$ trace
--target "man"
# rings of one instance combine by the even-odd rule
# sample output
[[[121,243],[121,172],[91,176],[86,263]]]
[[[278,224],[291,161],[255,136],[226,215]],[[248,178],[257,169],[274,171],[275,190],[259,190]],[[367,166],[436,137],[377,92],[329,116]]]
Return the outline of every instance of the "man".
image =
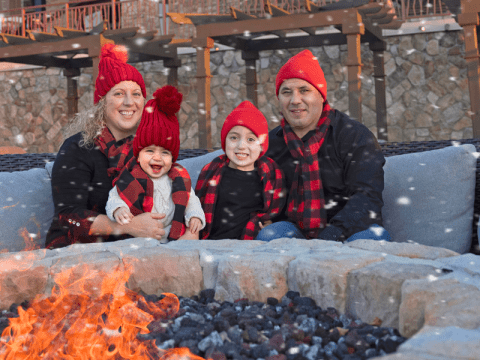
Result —
[[[374,135],[362,124],[350,118],[345,114],[331,108],[326,100],[327,86],[323,72],[317,60],[309,50],[305,50],[290,59],[279,71],[276,78],[276,92],[283,118],[280,126],[269,132],[270,147],[265,155],[276,161],[285,173],[288,193],[287,202],[280,221],[266,227],[258,234],[257,239],[267,241],[282,237],[351,241],[358,239],[390,240],[390,235],[382,226],[381,209],[383,205],[382,194],[384,187],[384,176],[383,167],[385,160],[380,147]]]

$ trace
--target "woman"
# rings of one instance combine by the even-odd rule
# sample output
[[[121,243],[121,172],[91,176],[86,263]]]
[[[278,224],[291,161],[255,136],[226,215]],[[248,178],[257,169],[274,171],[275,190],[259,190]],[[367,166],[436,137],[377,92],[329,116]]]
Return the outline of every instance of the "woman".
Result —
[[[110,220],[105,214],[105,207],[115,174],[128,160],[132,141],[143,111],[146,95],[145,85],[141,74],[132,66],[126,63],[128,54],[124,48],[107,43],[102,49],[99,65],[99,71],[95,86],[94,107],[76,115],[67,133],[74,135],[67,138],[59,151],[53,167],[52,178],[52,188],[55,211],[54,219],[47,235],[46,247],[51,249],[78,243],[113,241],[130,237],[147,237],[160,239],[164,233],[162,222],[156,220],[164,218],[163,214],[145,213],[135,217],[129,224],[121,225]]]

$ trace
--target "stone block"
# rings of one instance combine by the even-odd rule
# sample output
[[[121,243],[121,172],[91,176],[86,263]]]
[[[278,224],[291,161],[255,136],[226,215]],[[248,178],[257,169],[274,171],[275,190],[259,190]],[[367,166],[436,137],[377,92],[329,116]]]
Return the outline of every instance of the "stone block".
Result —
[[[114,254],[107,251],[103,248],[103,244],[97,244],[100,246],[92,247],[88,246],[78,247],[69,251],[63,251],[57,252],[50,258],[52,265],[49,271],[50,277],[47,289],[47,295],[49,295],[54,282],[67,278],[72,282],[77,281],[77,284],[69,288],[71,294],[80,294],[86,291],[97,296],[101,294],[101,285],[103,280],[104,274],[111,272],[113,270],[119,270],[123,269],[123,265],[120,259]]]
[[[425,73],[423,68],[417,65],[413,65],[409,72],[407,76],[411,83],[415,86],[421,86],[425,84]]]
[[[462,329],[452,326],[441,328],[437,327],[425,326],[420,332],[400,346],[397,351],[401,354],[415,356],[415,354],[420,354],[424,356],[430,356],[435,359],[449,359],[453,360],[468,359],[480,359],[480,331],[476,330],[470,330]]]
[[[230,67],[232,64],[233,60],[235,56],[235,52],[233,51],[225,51],[225,53],[223,55],[223,63],[226,67]]]
[[[14,303],[19,304],[26,300],[33,300],[36,295],[44,293],[47,286],[51,261],[45,258],[49,250],[44,249],[34,251],[0,254],[0,310],[6,310]]]
[[[436,279],[432,277],[430,279],[424,280],[406,280],[402,286],[402,300],[399,311],[399,331],[404,336],[409,337],[416,333],[423,325],[440,326],[438,327],[456,326],[468,329],[474,329],[480,327],[480,303],[477,301],[480,296],[480,290],[475,286],[462,283],[455,279],[451,278]]]
[[[416,264],[401,264],[388,261],[372,264],[363,268],[356,270],[350,272],[347,277],[347,289],[346,312],[354,318],[358,318],[367,323],[372,323],[376,317],[382,320],[382,326],[398,328],[399,320],[399,309],[401,301],[401,288],[404,281],[408,279],[419,279],[437,275],[435,267],[426,265]]]
[[[167,292],[173,293],[179,296],[189,297],[200,292],[203,288],[203,282],[202,271],[199,261],[199,254],[197,250],[188,250],[180,251],[161,246],[146,248],[140,248],[136,250],[132,250],[122,256],[122,260],[126,267],[132,266],[133,271],[128,282],[127,287],[137,292],[141,290],[147,294],[154,294],[158,296],[162,293]]]
[[[381,241],[369,240],[357,240],[346,244],[348,247],[376,252],[403,257],[406,257],[414,259],[422,259],[435,260],[441,258],[455,257],[459,255],[458,253],[448,249],[411,243],[402,243]]]
[[[287,269],[289,264],[294,258],[293,256],[261,253],[263,254],[256,254],[232,255],[220,259],[218,266],[218,272],[215,290],[215,298],[220,301],[233,301],[240,298],[247,298],[251,301],[259,301],[266,302],[268,297],[273,297],[279,299],[286,294],[289,289],[287,282]]]
[[[347,292],[347,276],[351,271],[362,268],[373,263],[383,261],[384,257],[380,254],[376,254],[357,250],[342,248],[323,249],[320,254],[300,256],[289,264],[288,273],[288,282],[290,290],[299,291],[302,296],[312,297],[321,308],[334,307],[341,313],[345,313]]]
[[[439,53],[439,45],[438,40],[434,39],[429,41],[428,42],[426,45],[426,51],[428,55],[433,56],[438,55]]]

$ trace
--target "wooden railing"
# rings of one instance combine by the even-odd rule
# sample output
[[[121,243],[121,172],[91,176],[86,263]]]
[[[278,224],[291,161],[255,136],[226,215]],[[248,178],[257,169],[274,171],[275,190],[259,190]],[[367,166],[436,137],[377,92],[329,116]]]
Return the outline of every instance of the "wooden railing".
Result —
[[[85,0],[78,0],[66,3],[47,5],[34,6],[0,12],[0,32],[8,34],[22,36],[26,36],[26,30],[31,30],[49,33],[55,33],[54,27],[57,26],[80,31],[89,31],[104,20],[110,29],[118,29],[139,26],[146,30],[161,29],[161,24],[159,14],[159,6],[158,2],[147,0],[115,0],[100,2],[96,4],[84,4]]]
[[[59,26],[75,30],[88,31],[104,20],[110,29],[117,29],[137,26],[149,30],[157,29],[162,34],[173,33],[178,37],[189,37],[194,35],[194,26],[172,24],[166,13],[181,13],[228,14],[232,6],[244,12],[262,17],[265,13],[264,0],[159,0],[112,0],[91,4],[92,0],[77,0],[66,3],[47,5],[34,6],[0,12],[0,32],[20,36],[26,36],[26,30],[34,30],[49,33],[55,33],[54,26]],[[448,15],[448,11],[440,0],[373,0],[380,2],[389,2],[394,7],[399,19],[404,20],[415,18]],[[305,12],[305,0],[269,0],[272,4],[281,7],[291,13],[298,13]],[[315,0],[315,4],[320,6],[329,4],[338,0]]]

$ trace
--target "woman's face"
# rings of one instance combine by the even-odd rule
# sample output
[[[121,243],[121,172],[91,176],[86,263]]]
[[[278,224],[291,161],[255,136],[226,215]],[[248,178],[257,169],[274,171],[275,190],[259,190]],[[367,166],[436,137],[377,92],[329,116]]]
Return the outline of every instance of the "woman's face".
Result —
[[[117,141],[134,134],[141,118],[143,109],[145,104],[145,100],[142,94],[141,88],[135,81],[123,81],[113,86],[105,96],[105,121],[107,126]]]

